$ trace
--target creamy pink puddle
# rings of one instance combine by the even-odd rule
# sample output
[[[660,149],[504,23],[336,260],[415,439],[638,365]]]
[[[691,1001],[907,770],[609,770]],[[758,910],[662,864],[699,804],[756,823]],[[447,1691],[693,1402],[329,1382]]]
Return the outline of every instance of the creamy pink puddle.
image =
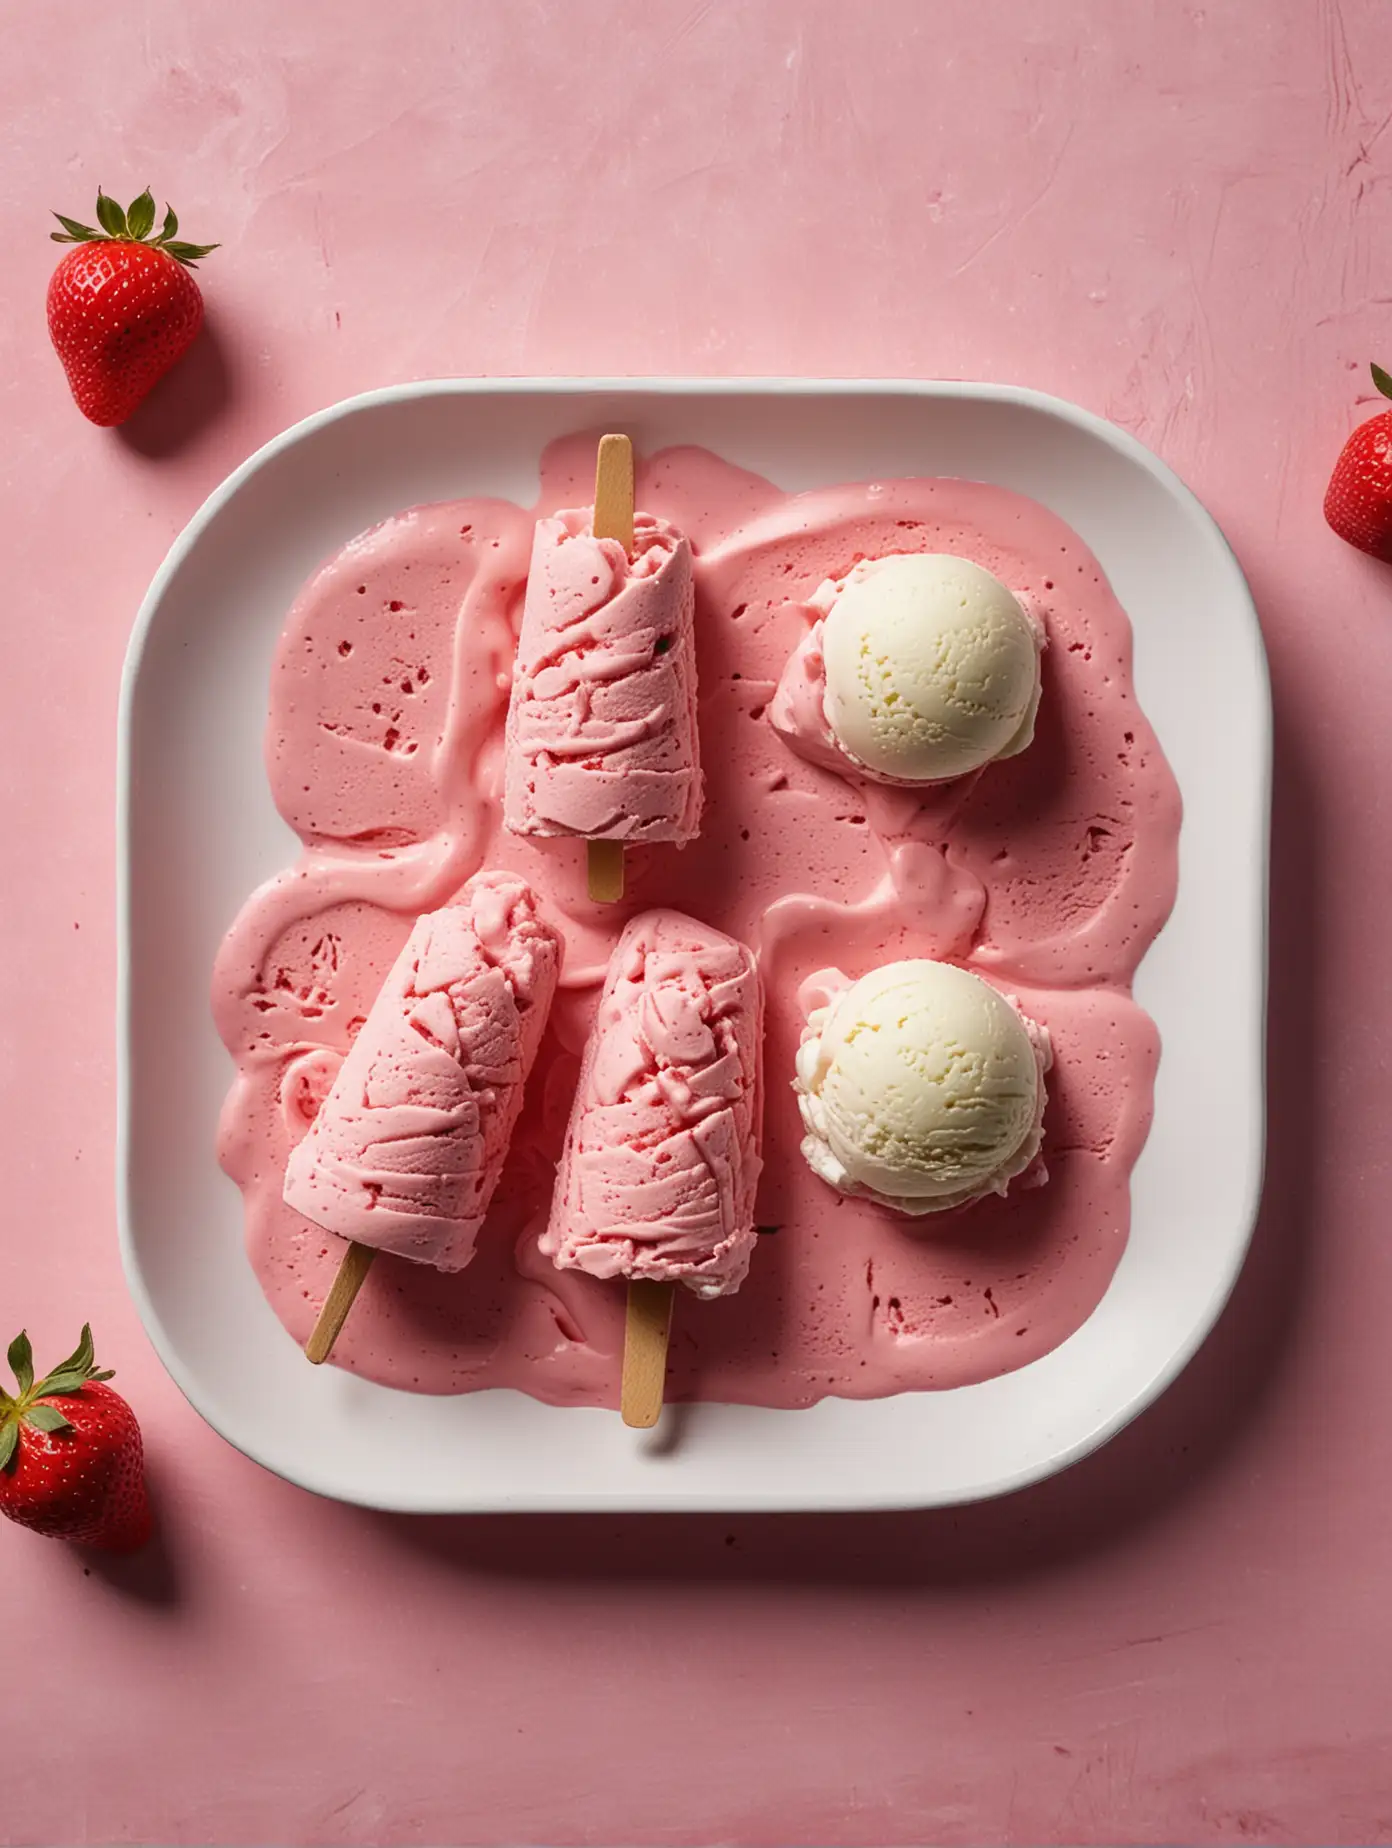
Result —
[[[1128,1235],[1130,1173],[1149,1125],[1159,1037],[1128,991],[1137,964],[1174,903],[1179,791],[1131,689],[1131,628],[1096,562],[1072,530],[1035,503],[991,485],[951,480],[890,480],[790,496],[698,449],[667,450],[639,468],[639,505],[685,530],[695,547],[701,739],[708,794],[698,841],[629,852],[625,903],[606,909],[588,901],[581,842],[517,839],[501,831],[503,725],[524,580],[536,515],[587,499],[594,437],[574,437],[547,451],[538,509],[478,500],[410,510],[355,540],[311,580],[290,614],[273,671],[267,757],[276,802],[305,844],[300,861],[253,896],[227,936],[214,972],[214,1014],[238,1071],[219,1132],[222,1164],[244,1192],[249,1255],[273,1308],[296,1341],[306,1339],[343,1247],[281,1202],[284,1168],[413,923],[483,865],[515,869],[533,884],[567,940],[561,987],[504,1178],[468,1270],[451,1276],[396,1258],[378,1260],[333,1355],[338,1365],[396,1386],[437,1394],[508,1385],[555,1403],[616,1404],[624,1290],[553,1266],[537,1252],[583,1045],[610,949],[629,915],[659,904],[684,910],[755,947],[767,990],[765,1162],[754,1265],[736,1297],[678,1304],[669,1396],[784,1406],[978,1382],[1037,1359],[1081,1325],[1103,1295]],[[803,1164],[791,1078],[803,1013],[798,990],[832,966],[854,977],[891,958],[928,955],[958,960],[1015,995],[1054,1040],[1045,1146],[1049,1181],[923,1224],[833,1193]],[[1037,740],[1022,756],[927,795],[853,784],[793,754],[769,726],[765,708],[808,619],[796,602],[861,558],[911,550],[959,551],[1029,598],[1049,633]]]

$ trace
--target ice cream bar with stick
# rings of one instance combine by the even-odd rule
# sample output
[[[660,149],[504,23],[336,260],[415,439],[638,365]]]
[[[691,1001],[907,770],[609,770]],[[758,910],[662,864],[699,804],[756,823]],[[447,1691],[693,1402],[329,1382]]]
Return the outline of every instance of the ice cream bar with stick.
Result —
[[[702,791],[697,723],[692,556],[688,540],[667,522],[634,511],[633,447],[624,435],[605,435],[598,446],[594,508],[564,511],[537,522],[507,723],[504,823],[514,834],[585,839],[589,896],[599,902],[617,902],[622,896],[625,847],[652,842],[685,843],[698,831]]]
[[[315,1365],[327,1359],[377,1253],[384,1251],[449,1272],[465,1268],[501,1172],[556,987],[562,951],[560,936],[540,915],[527,883],[509,873],[483,872],[472,878],[452,904],[418,919],[309,1130],[290,1155],[283,1190],[285,1202],[319,1227],[350,1241],[305,1351]]]
[[[540,1247],[559,1266],[629,1283],[621,1408],[625,1423],[642,1429],[655,1423],[661,1410],[674,1287],[679,1283],[706,1300],[737,1291],[747,1273],[756,1238],[753,1207],[759,1174],[762,1094],[762,990],[754,958],[745,945],[676,911],[655,910],[632,919],[613,952],[579,1077],[549,1223]]]

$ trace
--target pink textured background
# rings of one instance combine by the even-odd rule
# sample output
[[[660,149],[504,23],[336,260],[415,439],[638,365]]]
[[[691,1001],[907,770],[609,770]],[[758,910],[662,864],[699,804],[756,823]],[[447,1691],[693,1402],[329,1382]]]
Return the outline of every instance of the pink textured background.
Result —
[[[167,1527],[166,1556],[107,1573],[14,1529],[0,1531],[0,1634],[9,1672],[0,1830],[5,1842],[1363,1842],[1392,1840],[1392,1462],[1386,928],[1391,909],[1392,576],[1334,542],[1318,517],[1326,467],[1367,393],[1365,361],[1392,358],[1386,254],[1392,151],[1392,23],[1381,0],[1126,5],[1110,0],[417,0],[156,0],[111,8],[52,0],[7,11],[0,81],[0,529],[5,549],[0,1155],[6,1179],[0,1305],[54,1357],[88,1315],[145,1423]],[[951,1515],[781,1520],[406,1521],[320,1503],[235,1456],[188,1410],[147,1347],[119,1277],[112,1218],[112,780],[117,673],[136,604],[165,547],[208,490],[255,445],[304,413],[358,389],[421,375],[561,371],[953,375],[1024,382],[1069,396],[1136,431],[1189,479],[1231,535],[1256,590],[1272,655],[1278,720],[1273,961],[1271,1185],[1252,1260],[1224,1323],[1180,1384],[1136,1428],[1072,1474],[1005,1503]],[[47,206],[86,216],[98,180],[127,199],[148,179],[219,252],[205,267],[211,337],[122,436],[87,428],[70,406],[42,330]]]

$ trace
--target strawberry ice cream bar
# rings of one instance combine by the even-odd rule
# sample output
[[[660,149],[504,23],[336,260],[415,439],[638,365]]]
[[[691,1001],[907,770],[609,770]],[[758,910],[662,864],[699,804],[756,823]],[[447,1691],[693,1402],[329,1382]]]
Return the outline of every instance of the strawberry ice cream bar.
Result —
[[[701,1298],[736,1292],[745,1277],[755,1241],[754,1203],[760,1169],[762,990],[752,954],[743,944],[681,914],[657,909],[630,922],[613,952],[594,1027],[586,1048],[550,1219],[540,1247],[561,1268],[577,1268],[598,1277],[684,1284]]]
[[[505,822],[517,834],[640,843],[690,841],[698,831],[702,793],[696,713],[692,562],[689,541],[664,521],[638,514],[631,557],[617,540],[594,538],[587,509],[541,519],[536,528],[507,724]]]
[[[290,1155],[283,1192],[287,1204],[321,1227],[346,1239],[450,1272],[465,1268],[501,1171],[555,990],[562,952],[559,935],[539,916],[535,896],[523,880],[501,873],[481,873],[470,880],[454,903],[418,919],[306,1136]]]

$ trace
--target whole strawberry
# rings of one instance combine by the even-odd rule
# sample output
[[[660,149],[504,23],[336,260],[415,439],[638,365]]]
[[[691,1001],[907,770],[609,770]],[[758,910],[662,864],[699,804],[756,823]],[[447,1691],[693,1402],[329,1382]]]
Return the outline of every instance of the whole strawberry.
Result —
[[[103,1383],[113,1375],[95,1367],[91,1327],[84,1325],[78,1349],[50,1374],[36,1383],[29,1340],[23,1331],[9,1346],[8,1359],[19,1388],[15,1395],[0,1390],[0,1513],[42,1534],[116,1552],[132,1552],[151,1538],[152,1520],[144,1483],[142,1439],[134,1414],[124,1399]]]
[[[167,205],[159,236],[151,238],[157,208],[148,187],[125,211],[99,189],[96,207],[99,231],[55,212],[63,228],[52,240],[77,246],[61,260],[51,279],[47,299],[48,328],[78,407],[92,422],[108,427],[123,422],[162,376],[183,356],[199,331],[203,317],[203,297],[188,270],[216,247],[177,241],[178,219]]]
[[[1337,461],[1325,496],[1324,513],[1329,526],[1342,538],[1365,553],[1392,563],[1392,411],[1384,411],[1360,425],[1348,439]],[[1392,399],[1392,376],[1375,363],[1370,369],[1375,386],[1385,396]]]

